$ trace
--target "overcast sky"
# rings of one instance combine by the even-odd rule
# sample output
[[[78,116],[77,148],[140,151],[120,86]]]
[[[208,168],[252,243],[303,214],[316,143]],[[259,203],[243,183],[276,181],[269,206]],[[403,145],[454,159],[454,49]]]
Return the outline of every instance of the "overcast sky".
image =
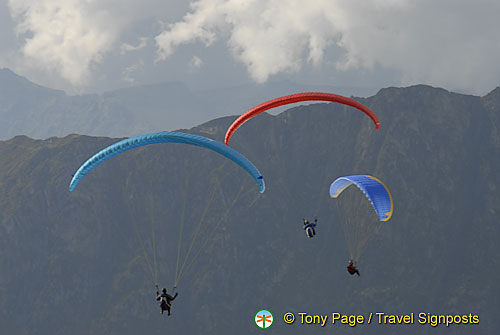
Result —
[[[404,86],[422,83],[466,93],[484,95],[500,84],[500,0],[202,0],[190,2],[186,0],[0,0],[0,67],[7,67],[39,84],[73,93],[100,92],[128,86],[175,81],[180,81],[194,89],[206,89],[287,79],[302,84],[380,88],[390,86]]]

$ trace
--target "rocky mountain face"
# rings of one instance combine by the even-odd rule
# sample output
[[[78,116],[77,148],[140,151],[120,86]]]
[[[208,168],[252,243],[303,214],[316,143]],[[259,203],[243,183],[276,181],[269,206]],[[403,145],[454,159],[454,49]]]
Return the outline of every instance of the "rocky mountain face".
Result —
[[[406,88],[387,88],[372,97],[360,100],[378,114],[382,127],[377,131],[369,119],[357,110],[336,104],[317,104],[295,107],[274,117],[265,113],[247,122],[234,135],[230,145],[251,160],[263,174],[268,189],[261,197],[253,180],[240,168],[210,150],[179,144],[155,145],[136,149],[110,159],[84,177],[74,192],[67,190],[71,176],[88,157],[119,139],[74,135],[37,141],[22,135],[0,143],[0,322],[7,334],[201,334],[258,333],[253,318],[258,309],[272,310],[276,322],[269,331],[276,334],[311,334],[333,332],[340,334],[493,334],[499,332],[500,288],[499,216],[500,210],[500,88],[483,97],[457,94],[423,85]],[[329,185],[336,177],[353,174],[371,174],[381,179],[391,190],[395,208],[393,217],[373,234],[359,262],[361,277],[349,276],[345,268],[349,257],[342,227],[342,217],[328,194]],[[346,314],[415,314],[414,325],[342,324],[312,325],[300,324],[300,318],[291,326],[282,321],[285,312],[330,315],[334,312]],[[436,326],[418,324],[418,313],[441,315],[479,315],[479,324]],[[181,273],[171,317],[160,316],[155,296],[156,269],[160,286],[173,287],[176,275]],[[225,117],[193,128],[189,131],[221,141],[234,117]],[[318,215],[317,237],[307,240],[302,228],[302,218]]]

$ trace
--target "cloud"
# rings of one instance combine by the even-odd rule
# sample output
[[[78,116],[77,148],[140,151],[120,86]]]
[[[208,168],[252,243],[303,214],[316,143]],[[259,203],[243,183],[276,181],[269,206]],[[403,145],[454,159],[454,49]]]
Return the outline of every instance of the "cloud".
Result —
[[[119,40],[125,32],[134,36],[134,24],[146,21],[155,22],[159,19],[159,15],[164,15],[179,12],[179,8],[185,8],[184,0],[171,0],[167,1],[151,0],[7,0],[7,5],[16,28],[17,37],[22,43],[20,51],[22,59],[17,60],[16,68],[21,69],[25,72],[45,72],[48,78],[60,77],[76,87],[82,87],[90,84],[93,79],[93,75],[106,70],[96,71],[106,56],[117,48]],[[123,52],[137,50],[144,46],[147,39],[140,39],[139,45],[135,46],[123,44],[119,51]]]
[[[469,89],[480,86],[494,87],[499,84],[500,72],[500,20],[500,2],[493,0],[463,1],[451,0],[313,0],[306,2],[299,0],[199,0],[191,4],[191,11],[180,21],[169,25],[167,29],[156,36],[158,60],[165,60],[179,47],[184,44],[200,42],[208,47],[218,39],[226,39],[228,48],[236,59],[245,65],[252,78],[258,82],[265,82],[270,76],[282,72],[297,72],[307,64],[317,67],[332,66],[338,71],[355,70],[372,70],[377,67],[398,71],[401,75],[401,84],[426,83],[448,87]],[[332,49],[340,51],[340,55],[333,59],[325,56]]]
[[[7,0],[12,22],[16,26],[17,39],[10,43],[16,51],[4,48],[0,56],[2,64],[15,64],[15,70],[46,77],[41,82],[65,82],[59,86],[88,87],[95,83],[95,74],[108,76],[112,82],[125,79],[122,69],[131,64],[129,52],[139,51],[132,56],[143,60],[145,73],[158,75],[158,64],[149,64],[147,60],[151,58],[148,36],[155,36],[157,60],[165,60],[184,45],[198,43],[214,49],[201,56],[199,48],[185,48],[182,55],[161,66],[170,77],[174,72],[180,78],[186,75],[185,71],[192,71],[203,65],[201,58],[213,68],[228,66],[227,53],[244,66],[252,79],[261,83],[282,72],[302,78],[304,74],[312,78],[364,78],[367,73],[373,82],[388,74],[403,85],[423,83],[471,92],[484,92],[499,85],[500,71],[500,2],[496,0],[313,0],[306,2],[302,0],[196,0],[187,7],[186,0]],[[188,69],[177,64],[192,59]],[[159,28],[158,20],[172,21]],[[198,55],[185,55],[192,50]],[[136,44],[124,43],[138,39]]]
[[[129,83],[130,84],[137,84],[137,83],[136,79],[132,76],[134,72],[143,71],[144,67],[144,63],[141,59],[139,62],[130,66],[125,68],[122,72],[122,80]]]
[[[111,24],[110,13],[103,8],[96,7],[93,1],[65,0],[27,0],[21,1],[9,0],[8,5],[12,16],[18,20],[17,32],[25,41],[22,52],[29,66],[56,72],[74,85],[83,85],[88,81],[91,64],[101,62],[103,54],[109,50],[118,32]]]
[[[144,48],[147,46],[148,38],[146,37],[142,37],[140,38],[139,39],[139,44],[135,46],[126,43],[122,43],[120,47],[120,54],[124,54],[131,51],[136,51]]]
[[[200,68],[203,64],[203,60],[200,58],[194,55],[190,62],[189,67],[190,65],[190,70],[193,71]]]

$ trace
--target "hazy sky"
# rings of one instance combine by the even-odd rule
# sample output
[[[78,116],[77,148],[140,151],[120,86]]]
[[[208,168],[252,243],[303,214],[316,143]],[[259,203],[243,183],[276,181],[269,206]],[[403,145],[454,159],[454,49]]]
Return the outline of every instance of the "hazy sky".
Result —
[[[39,84],[72,92],[100,92],[126,86],[175,81],[180,81],[195,89],[222,87],[287,79],[298,83],[339,86],[370,87],[404,86],[422,83],[461,92],[483,95],[500,84],[500,0],[298,0],[202,0],[189,2],[185,0],[0,0],[0,67],[7,67]]]

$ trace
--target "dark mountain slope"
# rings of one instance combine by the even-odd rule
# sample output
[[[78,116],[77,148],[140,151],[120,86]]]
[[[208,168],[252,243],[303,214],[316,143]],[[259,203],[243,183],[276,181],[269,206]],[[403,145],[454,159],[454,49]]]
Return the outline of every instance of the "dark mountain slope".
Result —
[[[274,313],[273,333],[291,334],[335,332],[341,334],[495,334],[500,328],[498,319],[500,270],[498,240],[500,141],[500,102],[498,88],[483,98],[457,94],[426,86],[388,88],[363,101],[378,114],[382,125],[378,132],[362,113],[334,103],[295,107],[277,116],[264,114],[251,120],[235,133],[231,145],[252,160],[264,175],[268,190],[253,203],[258,193],[254,181],[239,168],[210,151],[183,145],[158,145],[130,151],[108,161],[84,178],[73,194],[67,190],[71,175],[83,161],[116,139],[72,135],[40,141],[19,137],[0,143],[0,310],[0,324],[11,334],[133,334],[140,333],[212,334],[257,333],[253,320],[256,311],[266,307]],[[378,176],[391,190],[395,205],[394,215],[370,241],[360,262],[361,278],[350,277],[345,270],[348,257],[338,212],[328,196],[328,186],[337,176],[366,172]],[[200,253],[195,264],[179,284],[179,296],[170,319],[161,318],[154,300],[154,288],[134,226],[146,237],[155,221],[161,284],[171,285],[176,262],[179,225],[185,194],[187,201],[185,236],[192,236],[216,181],[221,182],[200,234],[202,242],[215,229],[214,239]],[[327,330],[316,325],[285,325],[282,320],[284,312],[329,314],[333,312],[365,314],[380,312],[397,314],[418,313],[479,315],[480,325],[431,326],[427,325],[326,325]],[[233,117],[213,120],[190,131],[220,140]],[[320,220],[315,239],[305,239],[300,219],[317,215]],[[216,223],[236,197],[238,201],[221,225]],[[185,254],[191,238],[185,238],[182,249]]]

